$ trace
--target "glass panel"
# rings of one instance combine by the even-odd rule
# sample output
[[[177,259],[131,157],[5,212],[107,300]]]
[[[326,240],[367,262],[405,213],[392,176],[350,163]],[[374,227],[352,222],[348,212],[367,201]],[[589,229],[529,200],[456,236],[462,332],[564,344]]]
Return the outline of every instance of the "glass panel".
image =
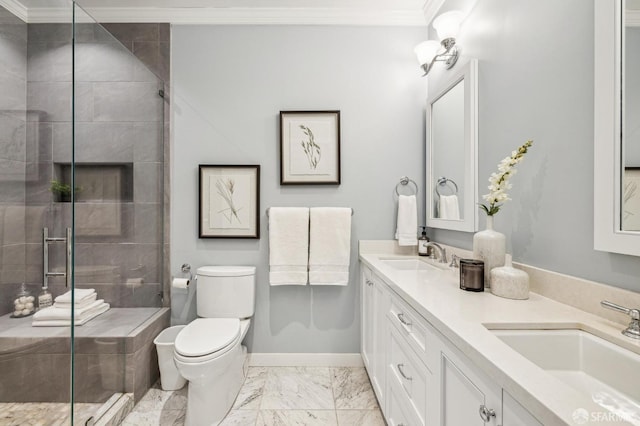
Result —
[[[76,5],[75,12],[74,77],[74,168],[62,163],[54,165],[65,184],[74,183],[74,231],[75,241],[74,276],[76,299],[85,291],[95,291],[89,306],[77,311],[81,322],[90,321],[87,325],[76,325],[74,333],[74,359],[73,380],[75,412],[91,410],[90,404],[112,402],[122,394],[135,394],[138,399],[158,378],[152,333],[138,333],[140,326],[148,326],[148,320],[162,308],[163,280],[162,268],[164,195],[163,188],[164,154],[163,146],[164,116],[163,82],[134,55],[132,51],[147,59],[160,56],[159,24],[112,24],[110,29],[121,38],[116,38]],[[133,331],[146,337],[131,344]],[[144,32],[143,42],[133,41],[140,32]],[[93,409],[94,421],[103,412]]]
[[[61,311],[44,310],[52,301],[52,297],[67,292],[67,257],[66,230],[72,226],[69,205],[59,197],[65,188],[51,182],[58,178],[52,161],[55,152],[58,162],[71,164],[72,143],[71,130],[72,66],[72,3],[65,1],[42,1],[42,5],[55,17],[55,23],[27,24],[0,6],[0,131],[0,316],[0,374],[2,382],[0,389],[0,418],[19,424],[25,420],[41,424],[69,423],[72,416],[70,408],[71,340],[70,316]],[[59,321],[67,327],[45,327],[39,325],[52,325],[52,321]],[[22,283],[29,294],[18,294]],[[37,315],[32,315],[34,308],[39,308]],[[47,276],[53,273],[61,276]]]

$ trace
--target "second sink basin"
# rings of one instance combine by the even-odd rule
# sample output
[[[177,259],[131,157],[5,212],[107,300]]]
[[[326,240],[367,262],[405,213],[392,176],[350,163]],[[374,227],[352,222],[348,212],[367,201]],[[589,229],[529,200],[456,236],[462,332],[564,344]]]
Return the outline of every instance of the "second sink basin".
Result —
[[[573,329],[571,330],[490,330],[499,338],[509,346],[534,363],[566,384],[583,393],[589,394],[592,400],[607,410],[634,424],[640,424],[640,355],[625,349],[582,330]]]

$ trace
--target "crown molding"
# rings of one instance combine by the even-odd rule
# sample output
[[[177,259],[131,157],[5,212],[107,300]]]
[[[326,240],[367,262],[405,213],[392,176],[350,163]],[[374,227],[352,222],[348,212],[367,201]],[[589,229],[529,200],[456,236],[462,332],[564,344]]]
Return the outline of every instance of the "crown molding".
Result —
[[[14,0],[0,0],[0,5],[6,9],[14,15],[23,21],[28,23],[28,9],[22,4],[18,1]]]
[[[194,24],[237,25],[340,25],[363,26],[425,26],[424,17],[420,10],[415,11],[393,10],[369,10],[326,8],[132,8],[111,8],[101,7],[85,9],[99,23],[147,23],[166,22],[185,25]],[[28,14],[28,23],[36,23],[69,22],[69,13],[63,9],[31,8]]]

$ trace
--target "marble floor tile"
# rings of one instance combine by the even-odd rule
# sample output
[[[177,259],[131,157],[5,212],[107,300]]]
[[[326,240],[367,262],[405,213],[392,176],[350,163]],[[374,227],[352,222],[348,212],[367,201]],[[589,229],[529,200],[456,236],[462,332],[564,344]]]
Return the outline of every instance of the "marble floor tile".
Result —
[[[265,367],[250,367],[247,374],[245,381],[237,397],[233,407],[234,410],[239,409],[259,409],[268,373],[268,369]]]
[[[223,421],[221,422],[219,426],[251,426],[255,425],[258,415],[258,410],[253,410],[243,409],[241,410],[234,410],[230,411]]]
[[[259,410],[256,426],[337,426],[336,410]]]
[[[187,385],[178,391],[164,391],[160,388],[155,386],[150,388],[147,392],[134,408],[138,411],[163,410],[178,410],[186,408],[187,398]]]
[[[386,424],[379,409],[373,410],[336,410],[337,418],[339,426],[385,426]]]
[[[161,410],[137,411],[134,409],[124,420],[121,424],[123,426],[180,426],[184,425],[185,410]]]
[[[379,408],[374,394],[367,374],[365,368],[331,368],[331,377],[336,409],[372,409]]]
[[[300,409],[304,410],[335,409],[329,368],[295,367],[275,367],[269,369],[260,406],[261,409],[292,410]]]

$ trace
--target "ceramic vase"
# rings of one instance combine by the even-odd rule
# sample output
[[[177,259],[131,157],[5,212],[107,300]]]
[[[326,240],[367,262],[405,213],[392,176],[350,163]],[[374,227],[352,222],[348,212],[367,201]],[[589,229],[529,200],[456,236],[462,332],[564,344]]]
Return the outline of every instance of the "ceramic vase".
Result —
[[[494,223],[493,216],[489,215],[486,221],[486,230],[475,233],[473,239],[473,255],[475,259],[484,260],[484,265],[485,287],[491,287],[491,269],[498,267],[504,266],[505,262],[506,246],[506,239],[505,235],[493,229]]]
[[[491,291],[494,295],[505,298],[522,300],[529,298],[529,276],[525,271],[511,267],[512,266],[510,261],[506,266],[494,268],[491,272],[491,280],[492,282]]]

